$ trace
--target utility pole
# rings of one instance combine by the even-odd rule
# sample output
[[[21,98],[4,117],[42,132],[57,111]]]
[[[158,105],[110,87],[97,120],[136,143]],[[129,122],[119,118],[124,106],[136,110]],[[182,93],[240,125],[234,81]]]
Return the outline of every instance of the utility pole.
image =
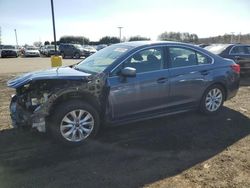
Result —
[[[241,33],[240,31],[238,38],[238,42],[241,43]]]
[[[120,26],[116,28],[120,29],[119,30],[119,37],[121,43],[121,31],[123,27]]]
[[[233,43],[233,38],[234,32],[231,32],[231,43]]]
[[[18,49],[18,42],[16,29],[14,29],[16,41],[16,45]]]
[[[54,9],[53,0],[51,0],[51,4],[52,16],[53,27],[54,43],[54,48],[55,52],[54,54],[56,55],[52,55],[51,58],[51,66],[54,67],[58,67],[62,66],[62,58],[63,57],[59,56],[59,52],[57,50],[56,37],[55,22],[54,13]]]
[[[57,53],[56,44],[56,35],[55,24],[54,13],[54,9],[53,0],[51,0],[51,4],[52,16],[53,28],[54,42],[55,53]]]

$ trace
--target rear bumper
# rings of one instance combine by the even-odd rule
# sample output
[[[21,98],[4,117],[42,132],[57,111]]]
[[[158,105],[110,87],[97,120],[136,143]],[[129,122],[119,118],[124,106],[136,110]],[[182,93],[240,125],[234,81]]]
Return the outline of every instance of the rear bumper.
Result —
[[[240,75],[238,74],[234,74],[233,76],[229,78],[227,86],[227,96],[226,100],[228,100],[236,96],[237,93],[239,89],[240,83]]]

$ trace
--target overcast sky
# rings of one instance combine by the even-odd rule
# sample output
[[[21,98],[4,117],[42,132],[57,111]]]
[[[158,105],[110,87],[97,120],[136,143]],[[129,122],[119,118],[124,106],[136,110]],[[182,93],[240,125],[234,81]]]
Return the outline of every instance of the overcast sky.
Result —
[[[186,32],[195,33],[200,37],[206,37],[220,35],[233,32],[237,33],[250,33],[250,0],[149,0],[54,0],[56,24],[57,39],[64,35],[78,35],[87,37],[91,40],[95,41],[99,40],[102,36],[120,36],[117,27],[123,25],[122,36],[127,38],[131,36],[138,35],[149,37],[154,41],[159,34],[165,31]],[[50,0],[0,0],[0,25],[2,32],[2,43],[7,44],[15,44],[15,38],[14,29],[17,30],[19,44],[32,44],[37,41],[53,40],[52,22],[51,13]]]

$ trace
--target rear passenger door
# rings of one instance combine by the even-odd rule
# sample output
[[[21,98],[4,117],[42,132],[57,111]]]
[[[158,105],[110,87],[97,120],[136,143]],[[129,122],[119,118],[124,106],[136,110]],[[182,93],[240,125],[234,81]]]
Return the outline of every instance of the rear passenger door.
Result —
[[[212,59],[204,54],[200,52],[198,52],[193,49],[187,47],[177,46],[168,46],[168,50],[170,65],[169,71],[170,77],[170,94],[169,98],[171,102],[171,106],[182,107],[190,107],[196,105],[200,99],[206,87],[206,83],[210,76],[211,70],[210,72],[211,67]]]

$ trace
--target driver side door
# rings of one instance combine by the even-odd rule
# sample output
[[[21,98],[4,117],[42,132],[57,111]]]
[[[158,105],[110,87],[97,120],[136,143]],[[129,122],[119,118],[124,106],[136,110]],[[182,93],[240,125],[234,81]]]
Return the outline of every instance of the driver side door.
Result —
[[[114,75],[108,78],[108,84],[110,88],[109,99],[108,97],[111,114],[111,120],[118,120],[123,119],[134,117],[132,116],[138,117],[139,114],[144,115],[150,113],[156,112],[166,108],[168,103],[169,87],[169,80],[168,82],[169,74],[168,69],[166,69],[164,47],[152,47],[146,49],[140,50],[135,53],[125,61],[114,71],[115,73]],[[119,74],[121,69],[126,67],[131,67],[136,69],[136,77],[125,77]]]

